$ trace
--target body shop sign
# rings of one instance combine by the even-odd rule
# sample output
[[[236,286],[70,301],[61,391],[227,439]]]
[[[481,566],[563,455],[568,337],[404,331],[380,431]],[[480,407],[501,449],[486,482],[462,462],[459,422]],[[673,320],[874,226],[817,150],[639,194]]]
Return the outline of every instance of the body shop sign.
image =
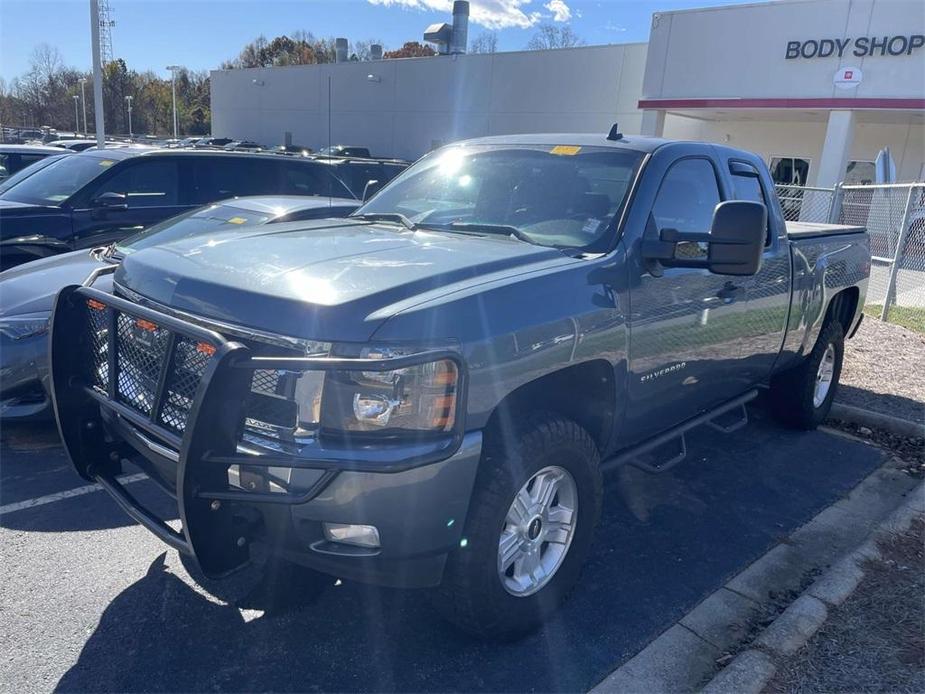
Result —
[[[804,58],[804,59],[837,57],[899,56],[911,54],[925,45],[925,34],[847,38],[830,38],[788,41],[785,54],[786,60]]]

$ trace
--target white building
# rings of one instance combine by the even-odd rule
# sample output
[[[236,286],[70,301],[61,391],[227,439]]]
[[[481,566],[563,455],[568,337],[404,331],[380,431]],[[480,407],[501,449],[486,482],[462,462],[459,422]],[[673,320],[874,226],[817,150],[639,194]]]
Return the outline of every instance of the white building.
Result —
[[[791,0],[660,13],[653,16],[649,43],[589,47],[551,51],[519,52],[212,72],[213,134],[279,144],[289,132],[293,142],[317,148],[330,143],[368,145],[376,154],[414,159],[439,144],[473,136],[529,132],[606,132],[616,120],[624,132],[730,143],[763,155],[779,182],[829,186],[841,180],[870,180],[877,151],[889,146],[896,165],[897,180],[921,180],[925,163],[925,4],[919,0]]]

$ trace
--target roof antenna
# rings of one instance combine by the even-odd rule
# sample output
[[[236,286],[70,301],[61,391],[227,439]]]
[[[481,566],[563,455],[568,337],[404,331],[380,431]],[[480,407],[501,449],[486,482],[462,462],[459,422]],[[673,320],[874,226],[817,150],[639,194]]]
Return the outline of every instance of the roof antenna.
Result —
[[[623,134],[619,130],[618,123],[614,123],[606,139],[612,141],[618,141],[623,138]]]

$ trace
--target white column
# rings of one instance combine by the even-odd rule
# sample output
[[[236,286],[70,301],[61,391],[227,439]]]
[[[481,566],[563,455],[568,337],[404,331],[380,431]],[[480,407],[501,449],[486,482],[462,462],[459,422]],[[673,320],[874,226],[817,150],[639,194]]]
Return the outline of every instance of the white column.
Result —
[[[641,135],[652,137],[662,137],[664,131],[665,111],[661,110],[654,110],[648,109],[643,111],[641,130]]]
[[[855,114],[851,111],[831,111],[829,115],[824,145],[816,173],[814,186],[831,188],[844,179],[848,161],[854,139]]]

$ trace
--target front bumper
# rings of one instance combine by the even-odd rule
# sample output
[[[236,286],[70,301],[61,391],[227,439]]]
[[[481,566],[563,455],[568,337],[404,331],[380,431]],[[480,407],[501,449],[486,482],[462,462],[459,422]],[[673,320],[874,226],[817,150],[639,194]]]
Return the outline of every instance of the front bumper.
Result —
[[[297,454],[255,450],[242,442],[246,402],[255,370],[397,369],[438,358],[453,359],[460,372],[458,405],[465,402],[466,365],[453,353],[436,352],[384,360],[313,357],[298,358],[256,357],[250,348],[207,329],[87,287],[67,287],[58,297],[51,325],[52,398],[61,437],[75,469],[85,479],[98,481],[131,516],[173,547],[195,559],[206,576],[223,576],[247,563],[253,543],[267,546],[270,552],[342,577],[391,585],[432,585],[439,583],[446,553],[460,541],[481,450],[481,434],[464,432],[463,411],[457,411],[457,430],[442,438],[378,445],[316,441]],[[119,326],[123,320],[153,322],[169,346],[159,363],[150,363],[158,386],[143,397],[126,398],[121,369],[137,368],[125,360]],[[142,506],[115,480],[125,457],[137,463],[176,499],[182,530],[177,532]],[[322,531],[322,522],[376,525],[382,546],[368,549],[326,541]],[[187,399],[177,394],[189,385],[188,373],[179,374],[189,355],[178,347],[184,340],[209,354]],[[92,320],[109,321],[102,345],[90,328]],[[278,470],[290,470],[286,489],[267,483]],[[179,424],[175,405],[182,400],[189,410]],[[102,351],[107,355],[102,369],[89,368]]]

